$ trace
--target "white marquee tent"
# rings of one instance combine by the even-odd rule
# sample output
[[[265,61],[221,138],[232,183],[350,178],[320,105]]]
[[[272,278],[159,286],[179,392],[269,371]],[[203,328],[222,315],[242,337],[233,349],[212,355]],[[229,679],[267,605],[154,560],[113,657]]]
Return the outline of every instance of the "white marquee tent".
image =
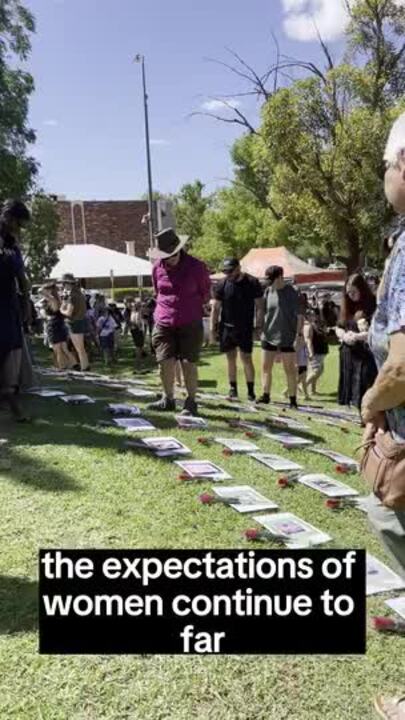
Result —
[[[92,244],[70,244],[63,247],[58,253],[58,261],[49,278],[58,280],[66,273],[71,273],[78,279],[115,278],[140,277],[152,276],[152,264],[147,260],[108,249]]]

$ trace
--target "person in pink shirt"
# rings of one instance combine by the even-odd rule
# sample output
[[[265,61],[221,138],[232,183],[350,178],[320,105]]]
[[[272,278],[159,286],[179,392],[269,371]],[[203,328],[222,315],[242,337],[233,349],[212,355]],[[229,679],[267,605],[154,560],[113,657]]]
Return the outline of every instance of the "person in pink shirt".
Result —
[[[208,270],[204,263],[188,254],[184,249],[188,237],[178,237],[172,229],[166,229],[156,236],[157,247],[150,251],[150,258],[156,261],[153,268],[152,276],[156,299],[156,307],[154,315],[155,325],[152,337],[152,343],[161,371],[161,376],[164,394],[161,400],[151,405],[150,409],[161,411],[174,411],[176,407],[174,392],[176,361],[181,360],[187,393],[183,411],[194,416],[197,412],[196,396],[198,385],[198,377],[197,364],[203,342],[203,309],[210,297],[210,280]]]

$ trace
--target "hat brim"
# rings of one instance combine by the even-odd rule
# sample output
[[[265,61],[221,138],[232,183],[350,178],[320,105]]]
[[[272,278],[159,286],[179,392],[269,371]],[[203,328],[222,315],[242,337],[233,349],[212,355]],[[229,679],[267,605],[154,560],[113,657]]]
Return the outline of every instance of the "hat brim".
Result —
[[[189,236],[179,236],[179,243],[176,247],[171,253],[167,253],[158,249],[159,248],[154,248],[149,251],[149,258],[152,260],[163,260],[172,257],[181,251],[190,239]]]

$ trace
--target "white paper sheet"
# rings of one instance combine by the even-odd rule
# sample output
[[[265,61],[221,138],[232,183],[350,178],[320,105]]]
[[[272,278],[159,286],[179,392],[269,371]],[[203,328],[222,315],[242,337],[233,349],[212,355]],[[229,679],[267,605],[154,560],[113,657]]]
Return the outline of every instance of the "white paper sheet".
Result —
[[[324,456],[336,463],[340,465],[349,466],[355,468],[359,471],[359,463],[353,459],[349,457],[331,450],[326,449],[312,448],[311,452]]]
[[[135,417],[141,415],[141,411],[139,407],[135,405],[123,404],[118,404],[110,403],[107,408],[115,415],[121,415],[129,417]]]
[[[250,442],[242,440],[231,439],[227,438],[218,437],[215,438],[215,442],[223,446],[231,451],[235,453],[254,453],[260,450],[255,444]]]
[[[282,457],[276,455],[270,454],[260,453],[256,453],[251,455],[252,458],[265,465],[269,468],[275,471],[298,471],[303,469],[301,465]]]
[[[136,398],[143,399],[153,399],[156,397],[156,393],[152,391],[139,388],[127,388],[126,390],[127,394],[128,394]]]
[[[40,397],[47,398],[51,398],[62,397],[66,395],[63,391],[60,391],[51,389],[47,389],[43,388],[44,389],[31,389],[27,391],[28,394]]]
[[[391,599],[386,601],[385,604],[392,609],[399,615],[404,619],[405,619],[405,596],[401,596],[401,597]]]
[[[68,404],[95,404],[95,400],[85,395],[67,395],[59,397],[61,400]]]
[[[265,497],[249,486],[237,486],[233,487],[228,487],[214,488],[214,493],[223,500],[234,499],[238,501],[235,503],[231,503],[229,506],[241,513],[246,513],[266,511],[267,510],[278,509],[278,505],[272,501]]]
[[[277,536],[285,537],[285,543],[287,547],[293,548],[310,547],[328,542],[332,539],[328,534],[324,533],[308,523],[291,513],[277,513],[273,515],[255,516],[254,520]]]
[[[144,444],[149,448],[153,450],[156,456],[161,457],[166,457],[182,455],[189,455],[193,452],[188,447],[175,438],[171,437],[156,437],[154,438],[147,438],[143,440]]]
[[[184,415],[176,415],[175,419],[179,427],[185,429],[204,429],[209,426],[207,422],[203,417],[199,417]]]
[[[366,567],[367,567],[366,574],[367,583],[366,586],[366,594],[368,596],[385,592],[389,592],[405,588],[405,580],[403,580],[392,570],[382,562],[372,555],[367,552]]]
[[[199,461],[177,461],[176,464],[192,478],[205,478],[208,480],[219,481],[232,479],[231,475],[215,464],[208,461]]]
[[[298,482],[314,490],[319,492],[328,497],[334,498],[349,497],[354,497],[359,495],[359,492],[353,489],[347,485],[324,474],[309,474],[300,477]]]
[[[287,433],[266,433],[266,437],[285,446],[289,448],[295,448],[306,447],[314,445],[313,441],[303,438]]]
[[[157,429],[150,422],[142,418],[125,417],[127,418],[116,418],[112,421],[116,426],[131,432],[151,431]]]

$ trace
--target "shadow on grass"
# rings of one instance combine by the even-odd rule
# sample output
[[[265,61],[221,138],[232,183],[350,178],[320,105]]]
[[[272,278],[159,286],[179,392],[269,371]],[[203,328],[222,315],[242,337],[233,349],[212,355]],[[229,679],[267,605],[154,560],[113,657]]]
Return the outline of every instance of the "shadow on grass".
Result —
[[[26,578],[0,575],[0,634],[5,635],[37,630],[38,624],[38,583]]]

